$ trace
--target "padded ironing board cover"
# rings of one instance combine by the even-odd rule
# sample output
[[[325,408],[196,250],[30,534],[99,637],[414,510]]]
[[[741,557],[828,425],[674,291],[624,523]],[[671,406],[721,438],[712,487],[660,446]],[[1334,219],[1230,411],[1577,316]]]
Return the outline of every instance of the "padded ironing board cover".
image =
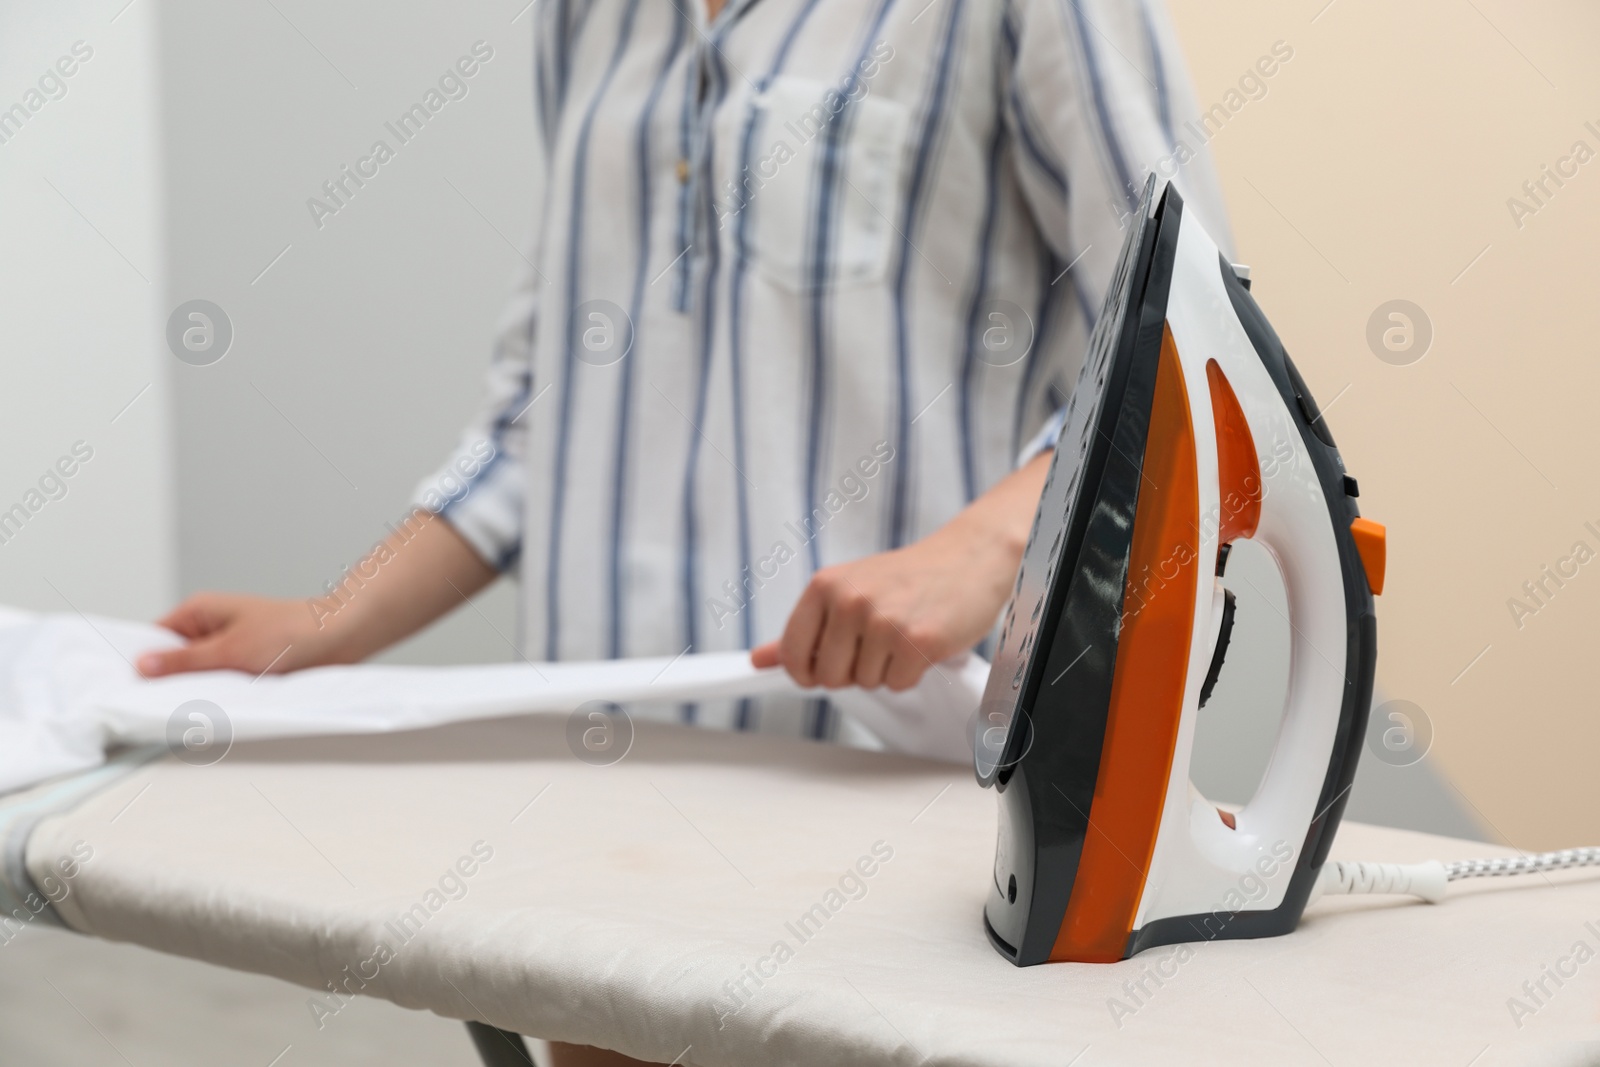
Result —
[[[78,930],[278,977],[307,986],[307,1034],[342,1023],[329,986],[545,1037],[604,1045],[646,1060],[713,1067],[903,1065],[1082,1067],[1111,1064],[1594,1064],[1600,1035],[1600,962],[1573,963],[1576,943],[1600,948],[1600,880],[1580,870],[1538,879],[1468,883],[1440,906],[1376,897],[1323,900],[1292,936],[1154,950],[1122,964],[1011,967],[986,943],[980,916],[994,856],[995,800],[962,767],[803,741],[640,723],[632,750],[613,766],[575,760],[558,716],[452,725],[424,732],[241,743],[216,765],[195,768],[165,757],[34,830],[25,858],[41,877],[77,850],[91,850],[57,909]],[[1339,857],[1406,861],[1481,855],[1493,846],[1346,824],[1334,849]],[[1507,1004],[1547,965],[1576,973],[1531,1012],[1514,1018]]]

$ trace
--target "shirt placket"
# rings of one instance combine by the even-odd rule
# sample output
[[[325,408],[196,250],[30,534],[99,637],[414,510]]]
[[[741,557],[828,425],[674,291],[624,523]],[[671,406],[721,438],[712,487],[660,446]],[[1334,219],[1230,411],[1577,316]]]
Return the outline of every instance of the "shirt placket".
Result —
[[[716,73],[713,69],[718,41],[757,0],[729,0],[714,22],[707,23],[702,0],[687,0],[693,4],[696,38],[686,69],[680,115],[680,155],[675,172],[680,185],[678,231],[680,236],[679,259],[676,269],[674,304],[681,313],[690,311],[694,298],[693,278],[710,251],[709,242],[716,239],[715,220],[708,211],[707,183],[714,185],[714,154],[709,147],[709,133],[721,100],[714,92]]]
[[[674,305],[681,313],[691,310],[695,266],[705,252],[703,247],[701,198],[703,181],[710,180],[709,165],[702,157],[706,131],[712,118],[707,105],[707,92],[710,81],[710,51],[704,36],[703,14],[696,3],[696,22],[697,40],[689,53],[680,107],[679,130],[680,156],[676,165],[676,176],[680,186],[678,224],[680,244],[675,272]]]

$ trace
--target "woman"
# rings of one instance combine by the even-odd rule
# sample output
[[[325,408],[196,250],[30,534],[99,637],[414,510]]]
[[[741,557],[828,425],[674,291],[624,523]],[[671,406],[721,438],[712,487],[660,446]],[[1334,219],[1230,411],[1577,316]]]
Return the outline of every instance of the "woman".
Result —
[[[910,688],[931,664],[983,640],[1007,597],[1045,474],[1053,434],[1145,174],[1175,179],[1214,235],[1227,233],[1205,146],[1175,137],[1197,113],[1159,0],[732,0],[682,8],[670,0],[538,0],[536,23],[536,113],[547,160],[540,237],[517,284],[491,364],[486,410],[441,471],[418,489],[416,515],[330,595],[304,602],[201,593],[162,620],[190,644],[140,661],[146,675],[225,666],[259,672],[359,660],[419,629],[507,571],[522,578],[522,649],[530,659],[589,659],[749,648],[758,665],[782,664],[802,685]],[[820,700],[728,701],[669,709],[682,720],[872,745],[872,737]],[[602,1053],[557,1049],[563,1063]]]

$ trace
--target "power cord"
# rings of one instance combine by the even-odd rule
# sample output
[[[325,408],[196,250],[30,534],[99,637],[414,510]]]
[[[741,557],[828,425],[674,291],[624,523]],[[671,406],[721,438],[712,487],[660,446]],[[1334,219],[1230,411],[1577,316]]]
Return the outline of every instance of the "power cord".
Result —
[[[1445,898],[1448,883],[1470,878],[1515,876],[1581,867],[1600,865],[1600,848],[1584,847],[1515,857],[1407,864],[1330,860],[1323,866],[1308,903],[1325,895],[1340,894],[1398,894],[1413,895],[1434,904]]]

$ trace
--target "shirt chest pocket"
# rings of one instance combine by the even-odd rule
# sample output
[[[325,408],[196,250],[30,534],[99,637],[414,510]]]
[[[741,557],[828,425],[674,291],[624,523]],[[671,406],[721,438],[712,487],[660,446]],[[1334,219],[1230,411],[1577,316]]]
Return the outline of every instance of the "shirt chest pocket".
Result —
[[[761,276],[794,292],[878,282],[885,276],[896,236],[904,196],[902,174],[909,121],[908,107],[900,102],[872,94],[863,81],[852,100],[830,83],[789,76],[775,78],[756,99],[750,116],[751,136],[743,182],[744,237]]]

